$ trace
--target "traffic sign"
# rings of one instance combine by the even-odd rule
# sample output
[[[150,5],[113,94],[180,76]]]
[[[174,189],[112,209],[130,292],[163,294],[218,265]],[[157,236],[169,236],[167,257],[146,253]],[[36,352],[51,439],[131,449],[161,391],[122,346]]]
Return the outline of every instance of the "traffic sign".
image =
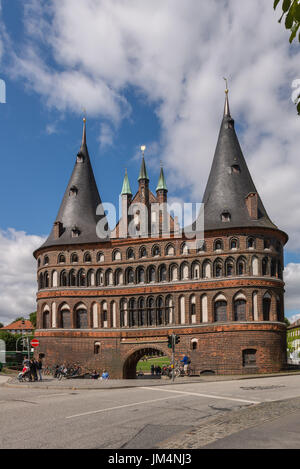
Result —
[[[31,342],[31,346],[34,347],[38,347],[39,345],[39,341],[37,339],[33,339]]]

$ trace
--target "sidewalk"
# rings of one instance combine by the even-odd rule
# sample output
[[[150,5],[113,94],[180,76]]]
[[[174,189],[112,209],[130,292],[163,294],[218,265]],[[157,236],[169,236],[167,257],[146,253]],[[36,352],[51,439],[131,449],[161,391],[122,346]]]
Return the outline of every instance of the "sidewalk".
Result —
[[[3,385],[7,387],[22,388],[47,389],[66,389],[77,390],[82,389],[86,390],[105,389],[116,389],[146,386],[156,386],[173,385],[172,381],[168,378],[154,379],[141,378],[126,380],[111,379],[106,381],[87,379],[63,379],[60,381],[47,375],[42,382],[19,382],[16,377],[9,377],[0,374],[0,385]],[[264,374],[225,376],[181,377],[175,379],[174,384],[186,384],[212,382],[265,378],[270,377],[279,377],[299,375],[300,371],[298,372],[289,372],[273,374]]]

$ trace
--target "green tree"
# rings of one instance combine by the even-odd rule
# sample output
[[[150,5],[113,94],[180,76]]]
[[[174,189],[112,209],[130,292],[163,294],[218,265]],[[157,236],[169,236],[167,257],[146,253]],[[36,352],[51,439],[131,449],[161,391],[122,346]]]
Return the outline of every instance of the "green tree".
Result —
[[[285,322],[287,326],[290,326],[290,322],[288,318],[285,317],[284,319],[284,323]]]
[[[282,13],[279,19],[279,23],[281,23],[284,17],[285,28],[290,31],[290,36],[289,40],[291,44],[297,36],[300,43],[300,0],[275,0],[274,3],[274,9],[275,11],[281,1],[282,1],[281,8],[282,6]],[[298,115],[300,115],[300,95],[299,94],[294,104],[297,106]]]
[[[31,322],[32,323],[34,328],[36,328],[37,316],[37,312],[32,312],[34,313],[30,313],[29,318]]]
[[[300,43],[300,34],[299,30],[300,24],[300,0],[275,0],[274,3],[274,11],[281,1],[282,1],[282,13],[279,22],[280,24],[285,16],[285,26],[287,30],[290,30],[290,36],[289,40],[292,44],[298,33],[298,39]]]
[[[4,324],[0,322],[0,329],[4,327]]]

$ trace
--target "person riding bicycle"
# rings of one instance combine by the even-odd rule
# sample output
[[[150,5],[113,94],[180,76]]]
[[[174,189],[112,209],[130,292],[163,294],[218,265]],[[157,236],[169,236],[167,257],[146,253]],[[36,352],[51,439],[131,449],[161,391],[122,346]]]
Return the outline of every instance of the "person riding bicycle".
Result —
[[[180,361],[183,363],[184,369],[184,374],[188,374],[188,367],[191,362],[190,358],[186,355],[184,355],[182,360]]]

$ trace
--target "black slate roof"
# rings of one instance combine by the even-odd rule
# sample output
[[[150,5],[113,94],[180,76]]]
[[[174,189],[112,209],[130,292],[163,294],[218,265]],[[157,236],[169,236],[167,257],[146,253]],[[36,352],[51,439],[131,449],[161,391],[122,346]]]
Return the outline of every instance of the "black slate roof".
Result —
[[[56,239],[53,228],[48,238],[41,248],[57,245],[66,244],[75,244],[99,242],[106,240],[98,237],[96,231],[96,225],[102,218],[102,222],[107,223],[105,215],[100,216],[95,214],[97,208],[102,202],[97,187],[86,143],[85,124],[84,127],[82,144],[79,152],[77,156],[76,162],[59,210],[56,221],[62,223],[62,234]],[[72,230],[78,231],[79,236],[72,236]]]
[[[204,208],[204,225],[205,231],[208,230],[243,227],[258,227],[277,228],[270,219],[260,198],[251,176],[241,149],[234,127],[234,121],[230,114],[228,100],[228,96],[226,96],[225,109],[215,153],[209,177],[203,198]],[[258,201],[258,219],[254,219],[250,217],[246,204],[246,197],[251,193],[257,193]],[[222,213],[226,212],[230,214],[230,221],[226,222],[222,221]]]

